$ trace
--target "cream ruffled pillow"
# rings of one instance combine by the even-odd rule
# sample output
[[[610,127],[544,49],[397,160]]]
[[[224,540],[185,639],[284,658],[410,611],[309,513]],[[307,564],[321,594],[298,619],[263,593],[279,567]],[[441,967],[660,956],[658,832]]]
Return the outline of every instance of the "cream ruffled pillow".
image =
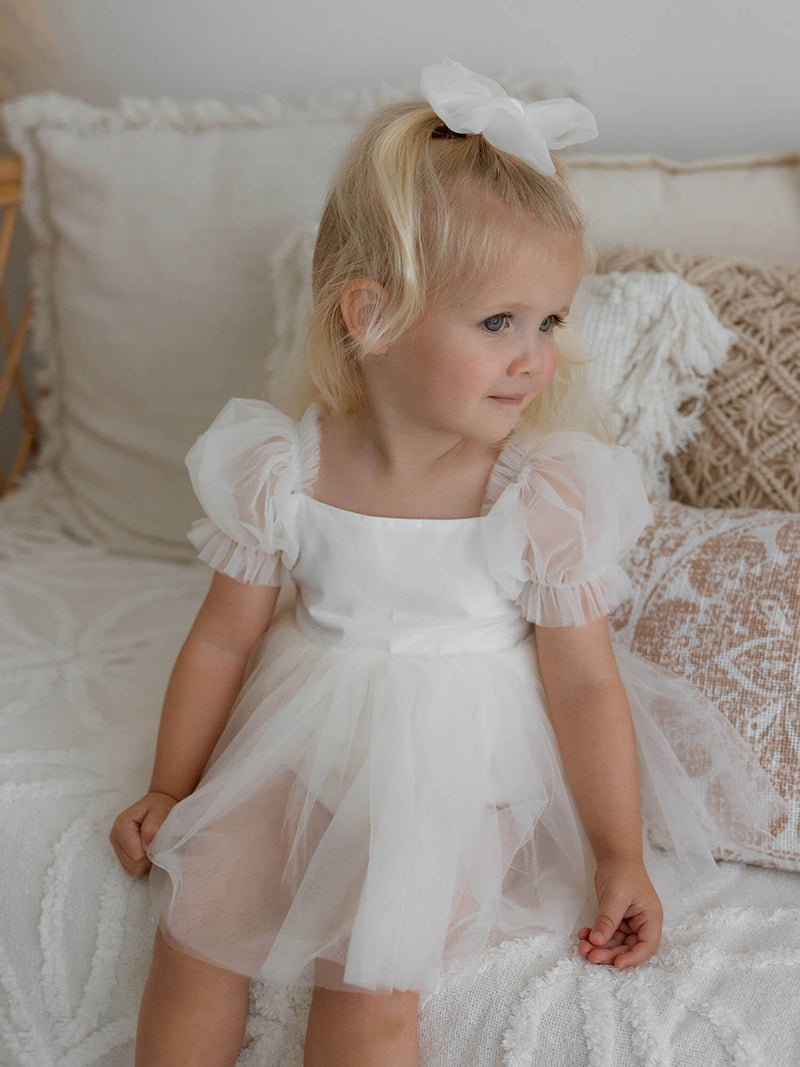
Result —
[[[610,426],[618,443],[629,445],[636,454],[648,494],[659,499],[669,496],[669,459],[697,435],[709,375],[724,362],[737,335],[719,324],[703,292],[672,273],[612,273],[585,280],[575,311],[583,347],[593,356],[591,377],[608,410]],[[288,235],[272,257],[272,284],[276,302],[275,320],[278,343],[267,358],[270,396],[278,406],[295,407],[295,388],[311,306],[311,269],[316,227],[308,223]],[[682,409],[688,400],[692,401],[691,410]]]
[[[23,209],[34,242],[30,265],[36,308],[33,333],[38,411],[44,443],[36,462],[43,494],[71,534],[120,552],[161,559],[194,559],[195,552],[185,535],[197,509],[183,460],[189,448],[230,396],[263,396],[263,358],[275,342],[268,259],[286,233],[321,206],[330,172],[354,132],[358,108],[331,108],[297,115],[271,100],[231,108],[220,103],[124,100],[115,108],[101,108],[54,94],[21,98],[4,106],[2,114],[9,140],[24,160]]]

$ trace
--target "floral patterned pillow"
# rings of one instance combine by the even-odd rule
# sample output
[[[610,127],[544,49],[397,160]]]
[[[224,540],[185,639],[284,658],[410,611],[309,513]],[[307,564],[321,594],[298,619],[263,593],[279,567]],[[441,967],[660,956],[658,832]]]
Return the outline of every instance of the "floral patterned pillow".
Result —
[[[750,745],[778,791],[791,805],[789,823],[774,830],[777,839],[765,852],[720,850],[716,857],[800,871],[800,514],[760,509],[699,509],[673,501],[654,501],[655,522],[647,527],[627,558],[626,568],[637,592],[633,600],[621,606],[611,617],[611,627],[635,652],[690,680],[722,711]]]

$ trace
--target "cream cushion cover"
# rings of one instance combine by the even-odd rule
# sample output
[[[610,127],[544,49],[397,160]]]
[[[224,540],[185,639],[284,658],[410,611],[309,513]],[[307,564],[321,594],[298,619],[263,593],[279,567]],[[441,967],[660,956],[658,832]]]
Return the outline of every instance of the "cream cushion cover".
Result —
[[[800,153],[771,156],[742,156],[682,163],[656,156],[575,156],[570,177],[587,213],[590,235],[601,256],[620,244],[757,260],[763,263],[800,263]]]

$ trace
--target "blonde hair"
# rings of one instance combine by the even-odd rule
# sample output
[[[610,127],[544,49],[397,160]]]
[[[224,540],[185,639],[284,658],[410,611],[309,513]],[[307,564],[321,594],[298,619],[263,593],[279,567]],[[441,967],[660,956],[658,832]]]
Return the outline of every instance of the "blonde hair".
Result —
[[[312,308],[305,344],[306,400],[316,400],[338,415],[351,414],[366,402],[361,364],[372,353],[392,345],[416,325],[431,302],[444,292],[468,287],[493,269],[524,226],[534,223],[581,241],[587,271],[594,272],[596,257],[586,238],[583,215],[567,181],[563,166],[554,160],[556,175],[545,176],[518,158],[494,148],[480,135],[452,135],[428,104],[412,101],[383,107],[369,119],[346,155],[328,196],[317,235],[312,268]],[[556,341],[557,367],[553,381],[522,414],[528,427],[540,433],[568,425],[609,437],[596,403],[589,398],[586,368],[574,330],[568,324],[559,330]],[[340,303],[346,285],[363,277],[379,283],[387,298],[373,314],[358,342],[345,325]]]

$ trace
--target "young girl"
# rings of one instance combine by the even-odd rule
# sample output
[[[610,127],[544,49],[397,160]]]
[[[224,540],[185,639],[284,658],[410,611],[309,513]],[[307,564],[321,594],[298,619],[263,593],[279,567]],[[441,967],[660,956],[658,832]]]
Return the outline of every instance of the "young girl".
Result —
[[[687,684],[610,642],[607,614],[631,593],[619,561],[652,517],[632,453],[585,432],[578,368],[567,356],[565,320],[590,257],[579,207],[548,149],[590,139],[597,131],[589,111],[569,99],[522,106],[494,83],[447,61],[423,72],[424,103],[394,104],[375,115],[352,147],[326,204],[316,245],[307,365],[314,400],[296,421],[262,400],[232,399],[186,457],[192,481],[207,516],[193,525],[190,539],[217,574],[170,676],[149,792],[117,818],[110,837],[124,869],[137,878],[151,869],[162,915],[139,1017],[136,1065],[233,1064],[241,1044],[251,976],[278,984],[313,983],[305,1065],[417,1065],[418,996],[433,993],[445,965],[475,972],[488,939],[548,929],[573,935],[587,963],[629,967],[651,958],[659,943],[663,912],[683,882],[716,874],[711,848],[727,841],[762,842],[785,805],[732,725]],[[297,589],[294,609],[273,614],[280,584],[290,575]]]

